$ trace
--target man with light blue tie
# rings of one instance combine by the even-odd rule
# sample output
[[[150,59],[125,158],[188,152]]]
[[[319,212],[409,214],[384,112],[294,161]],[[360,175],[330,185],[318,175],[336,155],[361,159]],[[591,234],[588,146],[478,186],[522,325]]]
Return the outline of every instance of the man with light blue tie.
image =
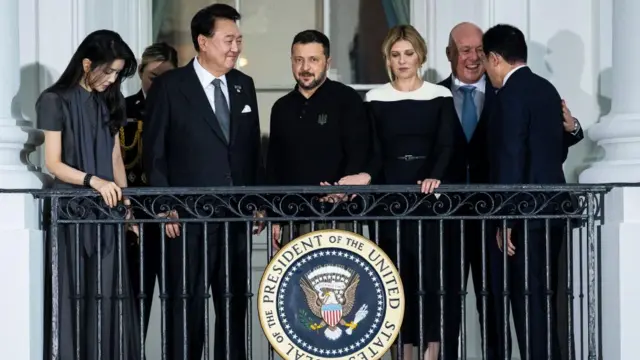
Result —
[[[458,184],[489,184],[488,145],[487,125],[493,100],[495,96],[495,90],[486,78],[479,55],[482,49],[482,30],[472,23],[462,23],[455,26],[450,33],[447,56],[451,64],[452,74],[439,84],[451,90],[460,125],[457,130],[455,150],[444,182]],[[486,354],[482,357],[488,360],[497,359],[498,349],[498,329],[489,282],[490,278],[488,271],[484,279],[486,291],[483,291],[482,256],[482,225],[480,221],[466,220],[464,226],[464,284],[461,284],[461,235],[459,222],[452,222],[448,232],[451,246],[445,256],[446,289],[445,324],[445,358],[458,359],[458,340],[461,320],[460,291],[466,288],[466,281],[470,270],[473,278],[480,329],[485,329],[482,324],[484,318],[482,309],[486,306],[486,334],[482,334],[486,345]],[[477,215],[471,210],[465,210],[463,215]]]
[[[456,111],[460,121],[454,152],[447,175],[444,180],[448,183],[461,184],[490,184],[488,145],[490,138],[487,128],[495,96],[496,90],[487,79],[481,61],[483,31],[474,23],[464,22],[457,25],[451,30],[446,51],[447,57],[451,64],[451,75],[438,84],[451,90]],[[460,223],[453,222],[448,232],[452,246],[445,256],[445,263],[447,300],[445,310],[445,349],[446,358],[457,358],[461,317],[459,291],[466,289],[466,281],[470,270],[473,280],[480,329],[484,329],[481,322],[486,321],[486,334],[482,335],[487,348],[483,347],[483,358],[487,360],[498,359],[500,327],[497,323],[490,283],[488,252],[489,246],[485,255],[487,273],[483,277],[482,268],[482,222],[478,220],[466,220],[464,226],[464,235],[460,231]],[[562,102],[565,133],[565,145],[569,147],[580,141],[584,136],[580,124]],[[460,236],[464,236],[464,275],[465,283],[461,284],[461,265],[460,258],[462,254],[460,243]],[[479,216],[475,211],[463,209],[460,215]],[[486,319],[482,313],[486,305]],[[483,291],[483,278],[486,286]],[[494,240],[495,236],[485,238]],[[470,202],[476,201],[471,197]]]

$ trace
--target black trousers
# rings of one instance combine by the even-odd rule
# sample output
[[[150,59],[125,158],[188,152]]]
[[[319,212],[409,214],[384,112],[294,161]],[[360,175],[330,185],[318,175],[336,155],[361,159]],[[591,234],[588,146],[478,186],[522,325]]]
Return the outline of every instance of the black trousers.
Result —
[[[462,319],[461,305],[463,300],[462,294],[466,291],[468,278],[471,271],[476,299],[477,316],[481,331],[483,331],[483,310],[486,306],[486,336],[482,336],[487,348],[487,360],[498,359],[498,350],[499,346],[494,297],[492,291],[489,253],[492,239],[495,243],[495,233],[491,238],[488,231],[489,226],[484,225],[486,234],[485,241],[485,272],[484,281],[485,287],[483,291],[482,226],[482,220],[466,220],[461,230],[461,221],[447,221],[447,231],[444,261],[445,280],[446,288],[444,315],[445,321],[445,336],[444,347],[445,359],[458,359],[458,342]],[[462,259],[462,249],[464,245],[464,259]],[[466,314],[474,313],[467,310]]]
[[[154,295],[156,279],[160,280],[161,276],[161,240],[160,225],[148,223],[143,225],[143,240],[139,239],[133,232],[127,230],[126,241],[129,246],[128,257],[130,280],[136,299],[136,304],[139,315],[142,312],[142,325],[144,329],[145,338],[146,337]],[[143,299],[144,309],[141,309],[141,304],[140,299]],[[144,246],[141,255],[141,244]]]
[[[227,232],[223,223],[208,223],[206,227],[202,224],[182,223],[180,232],[186,232],[186,236],[167,240],[168,248],[168,259],[172,271],[167,276],[169,298],[167,306],[168,312],[167,317],[171,324],[168,336],[168,360],[201,360],[205,340],[206,302],[208,302],[207,289],[211,288],[215,314],[215,327],[208,332],[214,337],[214,359],[225,360],[227,350],[231,360],[246,360],[246,338],[245,325],[247,302],[247,240],[247,229],[244,223],[229,223]],[[228,235],[228,273],[225,264],[225,235]],[[225,296],[226,279],[228,274],[230,297]],[[229,347],[225,346],[227,339],[228,335]],[[186,256],[183,262],[183,249]],[[229,329],[224,325],[228,321]],[[205,240],[207,247],[205,251]]]
[[[403,344],[411,344],[418,347],[420,343],[420,328],[422,327],[424,337],[421,341],[425,347],[431,342],[438,342],[440,338],[440,301],[439,290],[440,286],[439,275],[439,255],[440,241],[439,232],[440,226],[438,221],[422,221],[422,259],[420,259],[419,248],[420,234],[418,221],[409,220],[405,221],[379,221],[379,245],[399,269],[405,293],[405,312],[400,335],[397,341]],[[422,304],[420,304],[420,282],[422,282]],[[419,275],[420,261],[422,265],[422,280]],[[420,305],[423,310],[423,318],[420,320]],[[375,225],[370,227],[374,233]],[[375,241],[375,233],[371,238]],[[396,237],[399,230],[400,238]]]
[[[546,359],[557,360],[561,359],[557,327],[557,317],[558,263],[560,250],[564,241],[564,230],[562,226],[549,227],[549,283],[547,283],[546,262],[546,231],[544,225],[530,220],[527,240],[528,252],[528,264],[525,268],[525,233],[522,225],[515,226],[511,234],[512,242],[516,248],[515,255],[507,257],[507,270],[506,277],[509,295],[503,295],[504,263],[503,253],[498,248],[494,232],[491,249],[491,260],[492,282],[499,333],[499,358],[505,358],[505,350],[510,359],[511,353],[511,339],[508,315],[509,305],[513,313],[514,323],[522,360]],[[528,266],[528,312],[525,291],[525,270]],[[547,334],[551,334],[550,353],[548,358]],[[547,298],[547,286],[552,294]],[[549,315],[550,326],[546,323]],[[527,320],[529,324],[527,333]],[[527,347],[527,334],[529,346]]]

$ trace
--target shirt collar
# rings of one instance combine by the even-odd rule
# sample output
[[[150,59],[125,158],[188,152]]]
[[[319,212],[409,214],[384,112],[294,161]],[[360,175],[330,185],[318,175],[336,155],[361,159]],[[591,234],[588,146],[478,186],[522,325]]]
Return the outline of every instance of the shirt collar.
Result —
[[[452,90],[457,91],[460,87],[465,86],[471,86],[476,87],[477,90],[484,93],[486,85],[486,75],[483,74],[481,78],[476,82],[472,84],[467,84],[458,79],[455,75],[451,74],[452,82]]]
[[[516,71],[522,68],[528,66],[526,65],[520,65],[518,66],[517,66],[507,73],[505,77],[504,76],[503,84],[502,86],[504,87],[506,85],[507,81],[511,76]]]
[[[203,88],[209,87],[213,81],[216,77],[209,72],[200,64],[197,55],[193,62],[195,71],[198,78]],[[226,75],[223,75],[217,78],[221,80],[221,82],[223,87],[226,87],[227,83],[226,82]]]
[[[310,99],[317,95],[322,89],[326,87],[327,84],[331,82],[331,80],[327,77],[323,83],[317,88],[315,92],[311,95],[309,99]],[[308,100],[299,90],[299,86],[300,85],[296,84],[293,91],[295,93],[299,96],[307,100]]]

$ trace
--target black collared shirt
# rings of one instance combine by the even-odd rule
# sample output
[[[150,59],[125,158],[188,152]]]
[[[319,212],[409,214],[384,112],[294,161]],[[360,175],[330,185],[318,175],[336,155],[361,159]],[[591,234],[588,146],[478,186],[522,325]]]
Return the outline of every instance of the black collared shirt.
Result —
[[[369,159],[370,141],[370,128],[362,98],[354,89],[341,83],[327,79],[310,98],[304,97],[297,88],[278,100],[272,107],[270,123],[270,135],[267,158],[267,180],[270,185],[318,185],[322,181],[334,182],[345,176],[365,171]]]

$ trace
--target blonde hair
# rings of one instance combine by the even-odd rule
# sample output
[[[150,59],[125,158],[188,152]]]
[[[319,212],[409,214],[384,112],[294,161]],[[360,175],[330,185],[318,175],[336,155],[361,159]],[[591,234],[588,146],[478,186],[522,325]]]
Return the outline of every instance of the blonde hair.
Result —
[[[387,64],[391,56],[391,50],[394,44],[400,41],[408,41],[414,49],[418,57],[419,62],[421,66],[425,64],[427,56],[427,46],[424,39],[414,27],[410,25],[399,25],[390,29],[382,44],[382,51],[388,76],[391,82],[395,79],[391,67]],[[421,75],[418,71],[418,76],[421,77]]]

